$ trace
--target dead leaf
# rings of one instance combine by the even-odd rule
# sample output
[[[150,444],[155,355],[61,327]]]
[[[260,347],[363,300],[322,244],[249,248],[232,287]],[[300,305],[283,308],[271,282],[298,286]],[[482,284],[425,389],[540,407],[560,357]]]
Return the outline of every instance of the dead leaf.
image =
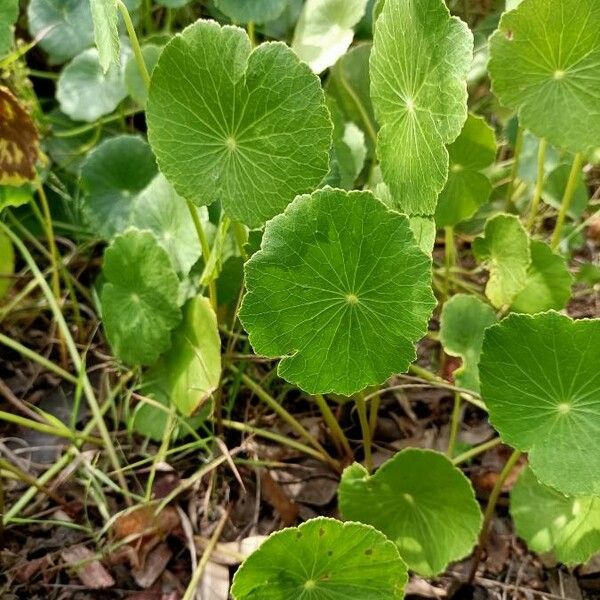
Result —
[[[163,572],[173,555],[167,544],[162,542],[148,554],[142,568],[132,568],[132,574],[138,586],[142,588],[149,588],[158,578]]]
[[[39,156],[39,142],[38,133],[30,115],[8,88],[0,86],[0,185],[10,185],[17,186],[35,179],[36,175],[35,166]]]
[[[198,591],[197,597],[201,600],[227,600],[229,596],[230,579],[229,574],[229,569],[225,566],[209,561],[206,565],[205,569]]]
[[[111,575],[97,558],[94,558],[93,552],[83,545],[78,545],[64,549],[61,553],[62,558],[68,566],[73,568],[77,576],[85,586],[94,589],[99,589],[108,588],[114,586],[115,582]]]
[[[261,470],[261,489],[263,498],[279,513],[284,526],[290,526],[294,524],[298,516],[299,508],[297,504],[292,500],[288,496],[271,475],[269,471],[265,470]]]
[[[113,523],[110,532],[112,539],[117,541],[128,540],[127,546],[111,558],[119,560],[125,557],[134,569],[143,569],[147,558],[150,552],[180,525],[180,520],[178,512],[174,507],[168,506],[159,513],[155,514],[156,506],[149,505],[136,507],[121,514]]]
[[[230,542],[217,544],[211,555],[211,560],[225,566],[234,566],[238,565],[257,549],[269,537],[262,535],[252,535],[240,541]],[[204,538],[196,538],[199,551],[203,553],[209,541]]]

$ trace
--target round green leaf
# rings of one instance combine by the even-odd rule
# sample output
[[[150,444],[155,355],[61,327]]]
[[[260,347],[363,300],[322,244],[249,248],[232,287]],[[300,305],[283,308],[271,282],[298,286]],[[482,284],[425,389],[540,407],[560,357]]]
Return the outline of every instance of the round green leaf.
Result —
[[[444,571],[449,563],[465,557],[470,553],[477,539],[482,520],[481,512],[469,480],[444,455],[430,450],[406,449],[396,455],[381,466],[374,475],[370,476],[364,467],[356,463],[344,470],[338,493],[341,512],[346,518],[370,524],[383,533],[397,545],[401,555],[411,570],[425,576],[434,576]]]
[[[525,286],[514,298],[511,307],[513,311],[534,314],[552,309],[561,310],[566,307],[570,297],[573,278],[570,273],[564,257],[553,252],[549,246],[543,242],[536,240],[531,240],[530,244],[531,254],[531,263],[528,270]]]
[[[542,138],[546,138],[551,144],[577,152],[586,152],[598,146],[600,137],[600,121],[597,108],[600,95],[600,4],[595,0],[524,0],[515,10],[504,14],[497,31],[492,37],[490,43],[491,57],[489,68],[494,92],[504,105],[518,111],[520,124]]]
[[[149,146],[141,137],[133,135],[122,135],[105,140],[88,155],[81,169],[81,186],[86,195],[83,205],[84,212],[93,232],[100,237],[108,240],[131,225],[131,215],[134,205],[133,199],[149,185],[158,173],[155,159]]]
[[[485,226],[484,235],[475,239],[473,246],[474,254],[479,261],[485,263],[490,273],[489,279],[486,287],[486,294],[494,306],[499,308],[511,304],[516,295],[524,288],[527,282],[528,269],[531,263],[530,245],[528,235],[517,217],[513,215],[501,214],[488,220]]]
[[[491,184],[487,176],[479,172],[492,164],[495,159],[497,145],[494,130],[481,117],[470,114],[459,136],[448,148],[450,167],[447,182],[439,197],[435,215],[436,222],[439,227],[453,226],[472,217],[482,205],[488,201],[492,190]]]
[[[4,296],[12,286],[12,277],[14,273],[15,259],[14,250],[11,241],[6,234],[0,232],[0,300]]]
[[[179,286],[179,280],[173,269],[168,255],[151,232],[137,230],[132,228],[115,238],[105,252],[103,266],[103,274],[106,281],[101,291],[102,316],[107,338],[116,357],[131,365],[149,365],[155,362],[159,355],[171,346],[171,332],[181,321],[181,313],[177,302]]]
[[[145,106],[147,99],[147,91],[146,86],[140,74],[139,68],[133,55],[127,63],[124,76],[128,94],[141,106]],[[151,75],[155,67],[163,47],[152,44],[147,44],[142,47],[142,54],[149,73]]]
[[[19,13],[19,0],[0,0],[0,58],[9,52],[13,43],[13,24],[17,21]]]
[[[288,0],[214,0],[216,7],[234,22],[244,24],[251,21],[262,24],[276,19],[283,13]]]
[[[44,33],[39,42],[42,49],[49,54],[52,61],[60,63],[70,59],[92,46],[94,42],[94,34],[89,0],[31,0],[27,9],[29,28],[32,38]]]
[[[306,0],[295,30],[292,48],[301,59],[308,64],[315,73],[320,73],[329,67],[335,64],[338,59],[343,56],[352,42],[354,35],[354,28],[364,15],[368,0]]]
[[[462,357],[462,366],[454,372],[455,380],[459,386],[479,393],[479,374],[478,365],[485,329],[497,322],[495,311],[487,304],[473,296],[457,294],[445,303],[441,314],[440,327],[440,340],[447,354]]]
[[[62,112],[74,120],[92,122],[104,115],[113,112],[127,95],[127,91],[124,80],[124,67],[131,53],[129,46],[121,44],[121,65],[114,65],[105,74],[99,62],[98,52],[95,48],[91,48],[76,56],[62,71],[58,79],[56,95]]]
[[[201,248],[197,233],[187,205],[184,199],[177,195],[172,187],[162,174],[158,174],[134,199],[130,224],[140,229],[147,229],[153,232],[161,245],[168,253],[176,272],[186,275],[201,256]],[[205,230],[213,227],[208,221],[208,215],[205,207],[195,208]]]
[[[520,450],[528,452],[532,469],[541,482],[570,495],[600,494],[600,343],[600,320],[575,321],[554,311],[533,316],[512,314],[500,323],[486,330],[479,367],[482,396],[489,410],[490,420],[505,442]]]
[[[246,265],[246,293],[240,315],[256,353],[272,357],[284,356],[278,370],[280,376],[310,393],[334,393],[350,395],[370,385],[380,384],[393,374],[406,370],[415,357],[414,343],[426,333],[428,319],[435,304],[431,289],[430,259],[417,247],[407,217],[389,210],[369,192],[348,192],[327,188],[308,196],[298,197],[282,214],[267,222],[260,249]]]
[[[164,439],[165,431],[169,425],[171,407],[169,398],[152,378],[154,373],[150,372],[145,377],[139,393],[143,396],[135,409],[130,427],[141,435],[148,437],[156,441],[160,442]],[[176,412],[174,416],[176,423],[171,436],[176,439],[181,439],[189,436],[191,432],[197,431],[208,419],[213,409],[213,402],[207,402],[198,413],[191,417],[185,417]],[[152,402],[144,399],[149,398]]]
[[[467,117],[467,101],[466,78],[472,59],[473,38],[467,26],[456,17],[451,17],[443,0],[386,0],[376,22],[373,48],[370,59],[371,71],[371,95],[380,126],[377,153],[380,160],[384,180],[388,185],[398,208],[409,214],[434,215],[437,197],[445,185],[448,173],[448,153],[445,146],[457,138]]]
[[[435,221],[430,217],[412,216],[409,220],[410,226],[417,244],[426,255],[431,256],[435,245],[436,229]]]
[[[207,298],[199,296],[188,301],[183,309],[183,321],[173,333],[171,347],[147,376],[148,380],[154,380],[154,386],[165,394],[183,415],[190,416],[196,413],[200,407],[206,403],[218,386],[221,373],[221,345],[216,316]]]
[[[552,551],[560,562],[572,565],[583,563],[600,551],[600,498],[591,496],[569,497],[540,483],[528,467],[521,474],[511,493],[510,510],[518,535],[524,539],[531,550],[537,553],[546,553]]]
[[[371,527],[358,523],[342,523],[333,519],[320,517],[306,522],[296,528],[285,529],[271,535],[242,565],[235,575],[231,592],[234,600],[329,600],[333,598],[381,600],[401,600],[404,596],[403,591],[407,581],[407,570],[395,546],[383,534]]]
[[[282,43],[264,44],[253,50],[245,31],[229,26],[222,27],[212,21],[198,21],[172,40],[164,49],[153,74],[147,106],[149,138],[161,170],[182,196],[200,205],[207,205],[219,199],[228,215],[253,227],[282,211],[297,194],[311,191],[327,173],[332,126],[318,78]]]

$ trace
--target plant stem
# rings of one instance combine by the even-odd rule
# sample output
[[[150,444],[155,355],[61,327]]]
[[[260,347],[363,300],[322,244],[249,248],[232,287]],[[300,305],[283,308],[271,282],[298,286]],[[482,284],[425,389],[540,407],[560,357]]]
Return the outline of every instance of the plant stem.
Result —
[[[121,486],[126,492],[128,489],[126,481],[120,472],[120,465],[114,444],[103,417],[85,368],[60,308],[49,287],[33,258],[23,243],[5,224],[0,221],[0,229],[4,231],[12,241],[23,257],[35,277],[39,282],[40,287],[51,309],[58,326],[61,331],[74,367],[80,379],[80,383],[103,442],[110,461],[117,474]]]
[[[509,212],[513,206],[512,197],[513,197],[515,186],[515,182],[518,177],[518,175],[522,150],[524,137],[524,133],[522,128],[519,124],[517,131],[513,157],[513,162],[510,180],[507,188],[506,201],[506,207]]]
[[[245,385],[262,401],[266,404],[295,431],[295,432],[306,440],[326,458],[328,463],[339,466],[338,462],[332,458],[318,441],[297,419],[281,406],[279,402],[269,394],[259,385],[233,365],[230,362],[227,366],[232,372],[239,376]]]
[[[447,452],[447,456],[451,459],[453,455],[457,439],[460,426],[461,414],[461,395],[457,392],[454,393],[454,402],[451,420],[450,433]]]
[[[561,240],[561,234],[564,223],[572,202],[577,184],[578,178],[584,163],[584,159],[583,154],[579,153],[575,155],[567,184],[562,201],[554,231],[551,240],[551,245],[552,249],[556,249],[559,245]]]
[[[209,541],[195,570],[189,583],[182,600],[193,600],[196,596],[196,592],[209,559],[217,544],[229,516],[229,510],[225,510]]]
[[[223,419],[221,424],[227,428],[265,438],[283,445],[324,462],[328,462],[327,457],[318,451],[297,441],[292,438],[275,433],[271,431],[255,427],[249,424]],[[339,465],[337,465],[336,470],[339,470]]]
[[[325,421],[334,440],[340,447],[348,458],[352,458],[353,454],[347,437],[338,422],[329,405],[328,405],[322,394],[316,394],[314,397],[315,401],[318,406]]]
[[[78,385],[79,379],[74,376],[43,356],[24,346],[12,339],[1,333],[0,334],[0,343],[16,351],[24,357],[37,363],[44,368],[74,385]]]
[[[544,179],[545,161],[547,145],[546,139],[542,138],[539,142],[537,162],[537,173],[535,190],[531,205],[527,226],[528,230],[532,231],[535,224],[537,213],[543,190]]]
[[[453,391],[458,391],[465,400],[483,410],[487,410],[485,405],[478,394],[466,389],[458,388],[450,384],[440,377],[418,365],[412,364],[409,368],[409,372],[419,378],[432,383],[437,387],[439,387]]]
[[[252,47],[256,46],[255,24],[252,20],[247,23],[247,33],[251,43]]]
[[[372,453],[372,441],[371,430],[367,414],[365,398],[364,394],[362,393],[357,394],[354,399],[358,414],[362,432],[364,455],[365,467],[370,474],[373,468]]]
[[[478,445],[463,453],[458,456],[452,460],[453,464],[457,465],[467,461],[501,444],[502,442],[501,438],[497,437]]]
[[[210,246],[196,208],[192,201],[186,198],[186,203],[192,219],[196,232],[201,248],[203,260],[205,265],[208,263],[211,253]],[[212,278],[208,284],[209,296],[211,305],[216,312],[218,305],[216,282]]]
[[[451,270],[456,266],[456,250],[454,236],[454,229],[452,226],[444,227],[445,243],[445,279],[446,297],[449,298],[451,294]]]
[[[148,92],[150,84],[150,76],[147,68],[144,59],[134,25],[125,4],[120,0],[116,0],[117,6],[123,18],[132,47],[137,66],[145,88]]]
[[[380,396],[376,396],[370,401],[369,410],[369,423],[371,434],[371,438],[373,439],[377,428],[378,420],[378,412],[381,401]]]
[[[58,303],[62,304],[60,284],[60,272],[58,254],[50,210],[43,184],[38,180],[36,183],[36,189],[42,208],[43,216],[43,220],[42,224],[45,230],[48,244],[48,249],[52,268],[51,277],[52,290]],[[67,358],[64,340],[59,333],[59,348],[62,366],[67,366]]]
[[[0,411],[0,421],[10,422],[10,423],[43,433],[73,441],[81,438],[85,441],[102,447],[103,443],[101,439],[92,436],[84,435],[77,431],[70,431],[67,427],[63,428],[57,427],[47,423],[43,423],[4,411]]]
[[[128,117],[143,112],[143,109],[139,108],[135,108],[121,113],[116,113],[102,118],[92,123],[85,124],[68,130],[54,132],[51,137],[64,138],[75,137],[97,128],[102,125],[111,123],[119,120],[124,117]]]
[[[521,456],[522,452],[518,450],[514,450],[498,477],[493,488],[487,503],[486,509],[477,547],[474,554],[472,565],[468,580],[469,585],[473,583],[488,537],[491,523],[497,502],[502,491],[502,488],[506,480],[513,470]]]

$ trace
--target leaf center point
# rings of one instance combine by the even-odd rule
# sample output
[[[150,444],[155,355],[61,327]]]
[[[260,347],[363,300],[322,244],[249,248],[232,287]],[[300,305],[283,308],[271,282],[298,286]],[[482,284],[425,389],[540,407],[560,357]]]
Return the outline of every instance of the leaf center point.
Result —
[[[310,579],[305,582],[304,587],[307,590],[311,590],[315,588],[316,587],[316,583],[314,580]]]
[[[237,149],[237,143],[234,137],[232,136],[228,136],[225,141],[225,143],[227,147],[230,152],[235,152]]]
[[[554,71],[554,79],[556,80],[560,80],[564,78],[566,74],[566,72],[565,71],[561,69],[558,69]]]
[[[355,305],[359,303],[359,299],[357,295],[353,293],[348,293],[346,296],[346,300],[349,305]]]
[[[561,403],[557,406],[558,413],[562,414],[566,414],[570,412],[572,407],[570,402],[565,402]]]

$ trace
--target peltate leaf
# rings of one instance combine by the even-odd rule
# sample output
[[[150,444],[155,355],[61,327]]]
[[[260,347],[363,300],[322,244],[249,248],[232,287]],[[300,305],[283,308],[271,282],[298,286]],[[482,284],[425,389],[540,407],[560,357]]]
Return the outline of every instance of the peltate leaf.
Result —
[[[459,386],[479,393],[479,374],[478,365],[485,329],[497,322],[495,311],[487,304],[473,296],[457,294],[445,303],[441,314],[440,329],[440,342],[448,355],[462,357],[462,366],[454,372],[455,380]]]
[[[374,475],[370,476],[364,467],[356,463],[347,468],[343,474],[338,493],[341,512],[346,518],[370,524],[383,533],[397,545],[401,555],[411,570],[425,576],[433,576],[443,571],[450,562],[463,558],[470,553],[476,541],[481,523],[481,512],[469,480],[443,455],[434,451],[415,449],[406,449],[396,455],[381,466]]]
[[[483,118],[470,114],[459,136],[448,148],[450,166],[447,182],[439,197],[435,215],[436,222],[439,227],[453,226],[472,217],[482,205],[488,201],[492,190],[491,184],[487,176],[479,171],[491,165],[495,160],[497,144],[493,128],[488,125]]]
[[[105,115],[114,111],[127,96],[127,91],[124,79],[124,69],[131,52],[130,46],[121,44],[121,64],[112,66],[107,72],[103,72],[99,59],[98,51],[93,47],[76,56],[62,71],[58,80],[56,95],[62,112],[74,120],[92,122]]]
[[[130,226],[135,197],[149,186],[158,173],[155,159],[149,146],[141,137],[132,135],[122,135],[105,140],[87,155],[81,171],[81,187],[85,194],[83,205],[83,210],[93,232],[99,237],[108,240]]]
[[[380,159],[384,181],[388,184],[399,209],[409,214],[432,215],[435,211],[437,197],[445,185],[448,173],[448,153],[444,145],[456,140],[467,117],[467,105],[466,76],[472,60],[473,39],[468,27],[456,17],[451,17],[443,0],[386,0],[376,22],[373,49],[370,60],[371,70],[371,94],[377,117],[380,124],[377,153]]]
[[[272,357],[284,356],[278,368],[279,375],[310,393],[333,392],[350,395],[368,386],[381,383],[393,374],[404,371],[415,358],[414,343],[426,333],[428,319],[435,304],[431,289],[430,259],[417,247],[407,217],[389,210],[369,192],[348,192],[327,188],[308,196],[298,197],[283,213],[267,223],[260,250],[246,264],[246,293],[240,314],[256,353]]]
[[[565,260],[561,255],[554,253],[546,243],[536,240],[531,240],[530,244],[531,254],[531,263],[528,270],[525,286],[513,299],[511,307],[513,311],[534,314],[552,309],[561,310],[566,307],[570,297],[573,280]]]
[[[31,0],[27,8],[29,31],[33,37],[41,36],[39,44],[43,50],[49,54],[52,61],[60,63],[70,59],[90,47],[94,41],[94,37],[90,4],[90,0]]]
[[[505,106],[517,110],[521,125],[557,147],[566,148],[574,152],[585,152],[597,147],[600,136],[600,120],[597,109],[600,98],[600,73],[597,67],[600,60],[600,4],[595,0],[523,0],[516,9],[503,15],[498,29],[490,41],[491,58],[489,68],[494,92]]]
[[[600,320],[586,320],[576,321],[552,311],[533,316],[513,314],[486,330],[479,367],[482,397],[488,407],[490,420],[505,442],[520,450],[528,452],[531,467],[540,481],[566,494],[575,495],[600,495],[600,372],[597,367],[600,362]]]
[[[264,44],[253,50],[245,31],[229,26],[222,27],[211,21],[198,21],[172,40],[164,49],[153,74],[147,107],[149,138],[161,170],[182,196],[200,205],[206,205],[220,199],[228,216],[255,227],[278,213],[298,194],[311,191],[327,173],[332,127],[318,78],[282,43]]]
[[[177,303],[179,282],[168,255],[151,232],[132,229],[116,237],[104,253],[103,272],[106,282],[101,291],[102,316],[107,338],[116,357],[129,364],[136,365],[151,365],[171,344],[171,331],[181,322],[181,312]]]
[[[394,545],[382,533],[367,525],[356,523],[342,523],[333,519],[320,517],[306,522],[296,528],[285,529],[271,535],[242,565],[234,577],[232,592],[233,600],[327,600],[333,597],[378,600],[401,600],[404,596],[403,590],[407,580],[407,570]]]
[[[529,237],[516,215],[500,214],[488,220],[486,224],[483,237],[476,238],[473,245],[474,254],[479,261],[485,263],[490,273],[489,279],[486,287],[486,294],[494,306],[499,308],[511,304],[517,294],[524,289],[527,282],[528,271],[531,261]]]
[[[320,73],[329,67],[335,64],[338,59],[345,54],[354,37],[354,29],[365,13],[367,0],[306,0],[295,30],[292,48],[301,59],[308,64],[315,73]]]
[[[511,493],[510,510],[518,535],[526,541],[530,550],[539,553],[553,552],[559,561],[568,565],[575,565],[584,563],[595,554],[600,552],[600,498],[592,496],[568,497],[539,482],[530,468],[526,468],[521,474]]]

